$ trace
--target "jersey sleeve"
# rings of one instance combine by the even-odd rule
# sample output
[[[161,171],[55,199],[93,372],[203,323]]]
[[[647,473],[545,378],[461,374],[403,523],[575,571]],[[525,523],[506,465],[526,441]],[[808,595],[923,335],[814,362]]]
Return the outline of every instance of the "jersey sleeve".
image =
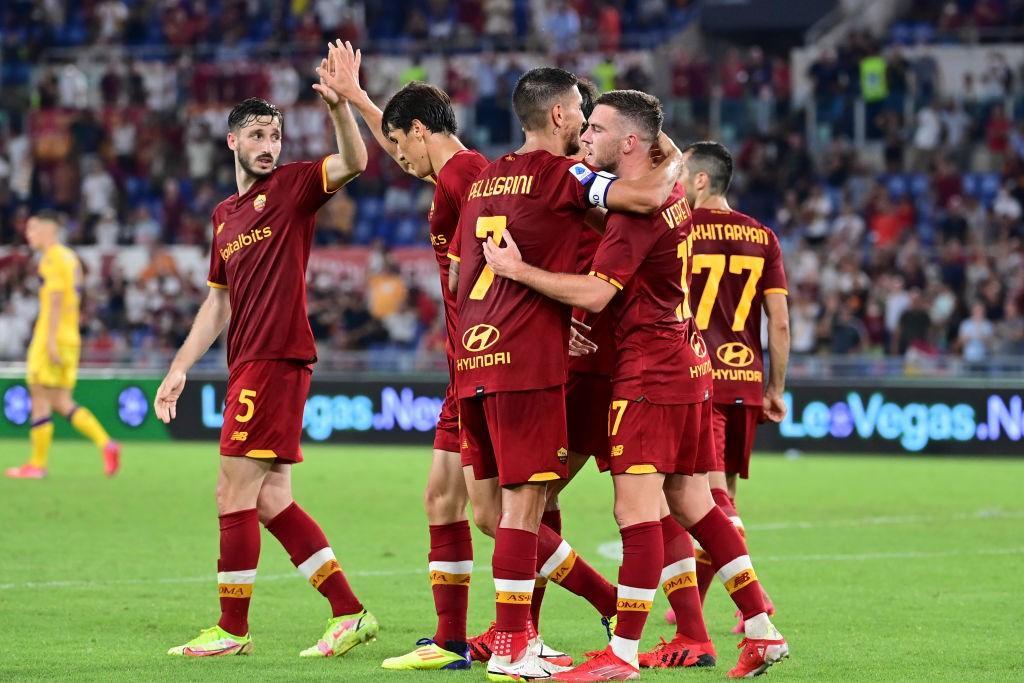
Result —
[[[788,288],[783,259],[778,239],[772,231],[766,228],[770,237],[766,255],[766,260],[762,280],[763,294],[777,293],[788,296]]]
[[[456,262],[461,262],[462,225],[461,216],[460,217],[460,221],[455,230],[453,231],[447,254],[449,260]]]
[[[285,165],[280,170],[288,169],[288,176],[283,179],[296,201],[296,205],[303,211],[312,214],[319,210],[339,188],[328,191],[326,169],[326,162],[329,157],[325,157],[315,162],[298,162]]]
[[[224,261],[221,257],[216,245],[216,234],[218,227],[215,214],[212,220],[214,227],[214,236],[211,240],[211,248],[210,261],[207,282],[208,286],[213,288],[224,289],[228,288],[226,273],[224,265]],[[224,225],[221,222],[220,226]]]
[[[650,218],[623,214],[613,213],[608,216],[606,231],[598,247],[591,269],[590,274],[608,282],[620,290],[628,283],[651,250],[659,235],[657,231],[650,229]]]
[[[554,210],[586,210],[593,206],[605,207],[608,188],[615,178],[612,174],[596,171],[583,163],[568,159],[559,158],[552,166],[544,185],[549,195],[549,203]]]

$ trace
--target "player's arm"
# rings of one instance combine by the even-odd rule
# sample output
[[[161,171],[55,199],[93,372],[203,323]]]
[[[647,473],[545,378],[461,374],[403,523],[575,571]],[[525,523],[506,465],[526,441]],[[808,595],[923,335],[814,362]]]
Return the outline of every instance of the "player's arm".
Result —
[[[188,336],[175,356],[165,377],[157,391],[154,403],[155,413],[160,420],[168,424],[176,415],[176,403],[184,388],[187,372],[206,352],[223,331],[230,317],[230,306],[228,290],[220,286],[211,286],[207,297],[199,309]]]
[[[451,254],[449,254],[450,263],[448,281],[447,285],[449,290],[452,294],[456,294],[458,290],[458,286],[460,269],[460,261],[457,257],[453,259]]]
[[[509,232],[504,231],[503,240],[507,246],[499,248],[490,238],[484,242],[483,250],[487,263],[497,275],[520,283],[554,300],[595,313],[602,311],[619,290],[616,286],[595,276],[569,273],[554,273],[526,264]]]
[[[765,418],[780,423],[786,413],[786,406],[783,400],[783,395],[790,351],[790,335],[788,305],[786,294],[779,292],[768,292],[764,298],[764,308],[768,317],[768,345],[770,365],[769,379],[765,388],[763,409]]]
[[[604,202],[598,204],[614,210],[645,214],[651,214],[657,211],[668,199],[682,170],[682,154],[672,140],[662,131],[652,151],[658,158],[658,163],[652,170],[639,178],[627,180],[619,178],[609,183],[605,191]],[[599,178],[594,184],[602,182]]]
[[[327,157],[324,162],[324,170],[326,182],[326,191],[331,192],[337,190],[364,171],[368,161],[366,148],[347,99],[330,85],[339,70],[339,50],[332,44],[327,58],[323,59],[316,71],[321,81],[313,86],[327,106],[334,129],[338,153]]]
[[[48,355],[52,363],[59,365],[61,361],[58,349],[57,340],[64,294],[60,291],[56,291],[49,294],[50,305],[49,316],[47,323],[47,333],[46,346]]]

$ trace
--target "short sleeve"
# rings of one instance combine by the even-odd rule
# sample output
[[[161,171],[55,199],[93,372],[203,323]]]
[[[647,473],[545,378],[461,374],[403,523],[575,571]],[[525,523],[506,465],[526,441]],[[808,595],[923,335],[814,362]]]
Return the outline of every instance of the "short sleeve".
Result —
[[[769,242],[764,269],[762,276],[762,285],[764,294],[778,293],[779,294],[788,295],[788,286],[780,246],[776,235],[769,229],[765,228],[769,235]]]
[[[221,257],[216,245],[216,233],[223,227],[223,223],[216,224],[216,215],[213,219],[214,227],[214,233],[211,242],[211,247],[210,262],[207,281],[208,286],[220,289],[227,289],[228,285],[224,263],[224,259]]]
[[[616,213],[609,213],[607,222],[606,231],[598,247],[593,263],[590,274],[606,281],[621,290],[633,276],[652,248],[659,236],[658,231],[652,230],[649,218]]]
[[[287,172],[280,180],[288,189],[295,200],[298,207],[310,214],[316,213],[340,187],[329,191],[327,187],[326,164],[327,157],[315,162],[297,162],[284,165],[278,170]]]
[[[450,260],[456,262],[461,262],[461,246],[462,240],[461,236],[462,232],[461,225],[461,216],[460,218],[460,222],[453,231],[447,255]]]

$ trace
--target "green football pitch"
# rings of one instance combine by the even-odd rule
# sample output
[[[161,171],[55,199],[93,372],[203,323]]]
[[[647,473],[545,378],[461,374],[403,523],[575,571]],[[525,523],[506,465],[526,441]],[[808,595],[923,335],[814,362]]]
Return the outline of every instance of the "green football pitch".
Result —
[[[0,534],[0,680],[46,679],[109,680],[415,680],[483,680],[482,666],[465,673],[386,673],[378,667],[383,658],[409,650],[417,638],[432,634],[433,610],[425,570],[427,546],[420,496],[430,452],[423,448],[310,446],[294,477],[297,500],[321,522],[358,595],[383,624],[379,639],[337,660],[299,660],[296,652],[316,641],[328,615],[326,602],[299,577],[281,548],[266,532],[250,620],[255,646],[253,656],[206,660],[178,660],[163,653],[217,620],[215,572],[218,539],[213,493],[217,462],[215,444],[126,443],[121,475],[105,481],[96,451],[79,441],[56,442],[48,480],[0,482],[3,524]],[[1024,567],[1024,461],[807,456],[796,459],[760,456],[739,498],[754,562],[779,611],[775,620],[791,644],[792,657],[769,671],[771,678],[799,680],[1021,679],[1024,675],[1021,641],[1024,595],[1019,578]],[[610,481],[588,468],[562,498],[565,535],[601,572],[615,580],[617,533],[611,514]],[[576,655],[602,645],[603,630],[588,605],[553,586],[545,601],[542,630],[548,643]],[[720,656],[717,669],[644,673],[644,679],[723,679],[736,658],[733,611],[721,587],[713,587],[706,606],[706,618]],[[485,629],[493,612],[489,564],[491,542],[479,540],[472,586],[470,630]],[[644,637],[645,647],[672,632],[662,619],[666,601],[660,594]],[[0,466],[19,464],[26,452],[26,442],[0,441]]]

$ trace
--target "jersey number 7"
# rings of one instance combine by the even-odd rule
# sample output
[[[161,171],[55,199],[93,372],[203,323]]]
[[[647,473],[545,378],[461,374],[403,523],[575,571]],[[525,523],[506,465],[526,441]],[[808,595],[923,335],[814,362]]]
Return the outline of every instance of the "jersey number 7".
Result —
[[[727,263],[727,257],[723,254],[698,254],[693,257],[692,272],[696,274],[707,269],[709,273],[698,307],[696,318],[698,328],[703,331],[708,328],[712,311]],[[752,302],[757,292],[757,284],[761,278],[764,266],[764,257],[733,255],[728,258],[728,273],[740,275],[745,271],[750,271],[736,308],[731,328],[734,332],[743,330],[751,309]]]
[[[494,244],[500,246],[504,232],[507,226],[507,216],[479,216],[476,223],[475,236],[479,239],[485,239],[491,236]],[[473,300],[482,300],[492,285],[495,276],[494,272],[489,265],[484,265],[483,269],[474,284],[470,293],[469,298]]]

